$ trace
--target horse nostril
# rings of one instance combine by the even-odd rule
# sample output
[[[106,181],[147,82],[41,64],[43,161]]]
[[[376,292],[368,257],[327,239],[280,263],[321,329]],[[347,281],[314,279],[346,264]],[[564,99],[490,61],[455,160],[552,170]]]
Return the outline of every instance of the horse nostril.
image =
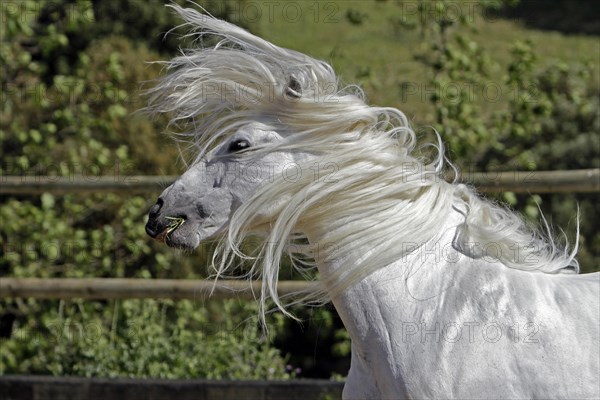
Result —
[[[146,224],[145,228],[146,232],[150,237],[154,238],[156,237],[158,233],[151,227],[150,228],[150,224]]]
[[[164,203],[164,201],[160,198],[159,198],[156,204],[151,208],[149,212],[149,216],[152,218],[157,216],[157,215],[161,209]]]

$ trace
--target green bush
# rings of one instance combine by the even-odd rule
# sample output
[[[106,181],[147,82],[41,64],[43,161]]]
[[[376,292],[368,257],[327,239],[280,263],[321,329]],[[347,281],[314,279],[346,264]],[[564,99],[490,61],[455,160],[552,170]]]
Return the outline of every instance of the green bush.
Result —
[[[459,160],[458,165],[468,171],[524,170],[528,171],[591,168],[600,168],[600,83],[593,63],[573,63],[555,62],[546,66],[537,56],[530,41],[518,41],[512,45],[510,62],[503,68],[468,32],[477,29],[477,19],[447,18],[455,14],[449,10],[462,4],[446,0],[437,0],[433,2],[419,2],[430,9],[427,17],[405,24],[406,29],[419,28],[423,36],[422,50],[416,57],[426,68],[430,85],[434,88],[428,99],[435,111],[434,128],[441,133],[446,142],[453,160]],[[580,231],[580,245],[579,258],[583,272],[592,272],[600,262],[600,234],[589,221],[599,221],[600,207],[594,197],[587,194],[570,194],[535,196],[504,193],[498,196],[517,210],[536,221],[540,218],[538,204],[546,216],[554,216],[556,225],[567,227],[570,244],[575,242],[575,216],[579,203],[582,219],[588,222]],[[501,96],[491,99],[480,95],[490,82]],[[468,164],[461,165],[460,160],[468,160]],[[458,15],[470,15],[465,11]]]
[[[284,360],[263,336],[263,332],[256,319],[248,317],[259,312],[252,302],[230,300],[200,304],[189,301],[124,300],[107,302],[79,301],[53,301],[54,311],[39,312],[48,305],[30,302],[19,308],[42,316],[40,320],[28,319],[25,324],[16,326],[10,338],[1,340],[3,350],[0,354],[0,374],[13,373],[117,377],[137,377],[233,379],[285,379],[289,377]],[[239,316],[246,316],[247,320],[240,322]]]
[[[158,67],[144,62],[161,59],[154,37],[147,42],[140,40],[149,24],[159,30],[175,24],[160,2],[118,2],[123,7],[121,16],[110,22],[110,13],[101,7],[113,7],[113,2],[25,1],[4,4],[0,57],[3,65],[0,125],[0,175],[46,175],[70,177],[80,175],[92,180],[105,174],[121,181],[137,175],[180,173],[177,148],[160,134],[166,121],[150,121],[135,113],[145,104],[140,96],[140,84],[159,75]],[[30,373],[91,376],[192,377],[246,379],[282,379],[290,376],[284,365],[285,358],[264,337],[254,317],[259,314],[254,303],[231,301],[199,303],[187,301],[42,301],[19,299],[0,301],[0,373]],[[108,277],[175,278],[206,276],[207,252],[201,250],[193,255],[181,254],[151,242],[143,230],[147,211],[156,199],[112,194],[74,194],[55,196],[47,193],[40,196],[2,196],[0,204],[0,248],[0,276],[23,277]],[[147,13],[133,15],[142,8]]]

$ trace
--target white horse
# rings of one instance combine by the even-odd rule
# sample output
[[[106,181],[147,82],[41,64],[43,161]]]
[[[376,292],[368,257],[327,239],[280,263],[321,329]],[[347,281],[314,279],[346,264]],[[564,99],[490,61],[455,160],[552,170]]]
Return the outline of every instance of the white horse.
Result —
[[[439,156],[429,164],[415,154],[415,136],[403,114],[396,109],[367,106],[359,88],[340,88],[331,66],[299,53],[277,47],[233,25],[196,12],[174,6],[202,45],[166,63],[169,73],[157,84],[150,102],[151,111],[171,113],[174,123],[191,127],[188,137],[199,155],[185,174],[163,192],[149,214],[147,234],[178,248],[191,249],[207,238],[222,237],[213,263],[218,275],[234,267],[242,239],[250,234],[264,237],[252,270],[262,278],[261,305],[269,298],[286,314],[285,305],[276,292],[280,260],[287,253],[300,269],[307,268],[306,259],[314,260],[320,278],[311,300],[331,299],[352,339],[351,365],[343,395],[346,399],[450,398],[600,398],[599,333],[600,274],[579,275],[574,253],[559,249],[552,239],[526,226],[514,213],[478,197],[468,186],[447,183],[440,177],[444,161],[442,143],[436,144]]]

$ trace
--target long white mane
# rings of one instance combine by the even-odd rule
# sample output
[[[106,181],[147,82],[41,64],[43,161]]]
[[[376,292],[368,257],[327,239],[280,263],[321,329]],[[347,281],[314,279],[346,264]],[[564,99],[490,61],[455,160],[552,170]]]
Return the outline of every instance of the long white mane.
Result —
[[[354,86],[342,87],[330,65],[297,52],[277,47],[233,25],[196,11],[172,5],[199,44],[198,48],[182,51],[181,55],[165,63],[168,73],[153,90],[150,105],[151,111],[170,114],[173,123],[188,126],[188,137],[197,150],[199,160],[213,147],[232,135],[240,127],[252,121],[260,121],[274,127],[285,139],[284,143],[262,151],[292,151],[313,154],[310,164],[298,166],[305,173],[293,180],[277,177],[263,186],[233,213],[228,229],[218,251],[223,257],[214,263],[219,275],[235,266],[234,255],[242,256],[241,243],[253,224],[254,217],[275,199],[287,199],[273,209],[269,229],[254,260],[253,272],[263,279],[262,305],[269,296],[283,310],[276,289],[280,263],[285,254],[303,265],[330,244],[324,257],[338,258],[358,247],[373,249],[353,260],[346,267],[320,279],[334,295],[376,270],[400,259],[416,248],[401,245],[410,242],[421,246],[438,236],[440,226],[454,208],[464,211],[464,222],[459,228],[468,240],[482,248],[493,243],[494,254],[485,254],[512,268],[550,273],[578,271],[578,265],[574,257],[578,246],[571,252],[556,245],[550,236],[531,228],[513,212],[479,197],[468,186],[448,183],[443,179],[444,157],[441,143],[432,144],[439,154],[428,162],[418,155],[416,136],[403,113],[395,108],[372,107],[366,104],[362,91]],[[322,229],[324,241],[308,245],[300,233],[309,229]],[[313,165],[321,166],[316,175]]]

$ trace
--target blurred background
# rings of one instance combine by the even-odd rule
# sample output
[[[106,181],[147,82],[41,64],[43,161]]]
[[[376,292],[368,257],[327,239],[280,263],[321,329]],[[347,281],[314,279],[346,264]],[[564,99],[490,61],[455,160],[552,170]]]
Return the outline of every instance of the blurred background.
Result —
[[[404,111],[424,139],[436,128],[447,146],[448,157],[463,171],[532,171],[600,168],[600,40],[600,3],[592,0],[498,1],[258,1],[197,1],[212,14],[235,23],[272,42],[330,62],[346,84],[356,83],[365,89],[371,104],[396,107]],[[93,180],[98,176],[179,175],[185,168],[176,145],[165,132],[166,118],[151,120],[136,112],[145,105],[141,91],[162,73],[159,65],[148,62],[169,59],[191,44],[180,29],[164,34],[180,23],[162,0],[69,1],[65,0],[6,1],[1,2],[0,180],[2,176],[83,176]],[[276,379],[311,377],[341,379],[348,371],[350,342],[332,306],[293,308],[302,324],[273,313],[268,317],[269,335],[265,336],[256,318],[256,303],[238,300],[39,300],[20,298],[0,300],[0,374],[37,374],[121,377]],[[82,278],[87,277],[170,278],[206,278],[212,243],[192,253],[182,253],[153,242],[144,233],[145,215],[162,189],[158,186],[155,193],[128,196],[107,192],[28,195],[0,194],[0,277]],[[489,197],[505,203],[533,221],[539,221],[539,207],[552,225],[563,228],[572,243],[575,239],[577,206],[581,213],[579,260],[584,273],[598,270],[600,258],[600,208],[597,193],[523,194],[507,192]],[[284,269],[282,279],[297,278]]]

